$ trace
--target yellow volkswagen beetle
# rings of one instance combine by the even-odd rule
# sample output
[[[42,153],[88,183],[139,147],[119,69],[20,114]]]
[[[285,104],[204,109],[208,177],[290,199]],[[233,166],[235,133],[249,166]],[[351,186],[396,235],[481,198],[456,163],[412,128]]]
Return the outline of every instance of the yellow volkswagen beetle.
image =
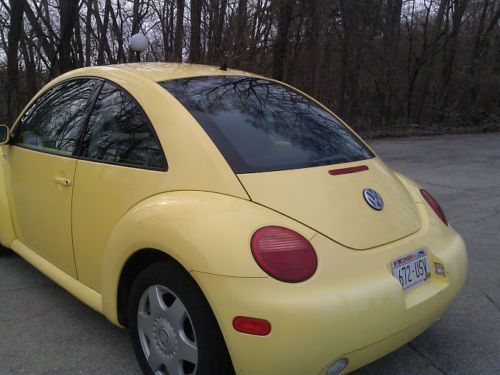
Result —
[[[311,98],[288,85],[245,72],[184,64],[132,64],[81,69],[62,75],[47,85],[28,105],[11,130],[4,126],[0,130],[1,151],[0,186],[0,241],[116,325],[129,327],[137,358],[145,374],[168,375],[186,374],[325,375],[345,374],[384,355],[413,339],[438,319],[463,286],[467,270],[465,244],[451,227],[436,201],[416,183],[387,167],[380,158],[334,114]]]

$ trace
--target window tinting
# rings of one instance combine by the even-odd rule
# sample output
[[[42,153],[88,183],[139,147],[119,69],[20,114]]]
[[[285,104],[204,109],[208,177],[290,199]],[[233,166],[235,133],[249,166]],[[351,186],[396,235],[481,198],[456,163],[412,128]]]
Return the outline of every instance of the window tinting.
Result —
[[[355,136],[332,115],[310,100],[296,91],[279,84],[262,79],[238,76],[206,76],[165,81],[160,84],[178,99],[203,127],[236,173],[259,172],[290,169],[355,161],[373,157],[372,153],[357,140]]]
[[[139,166],[166,170],[166,163],[163,152],[154,132],[145,114],[137,104],[125,91],[106,82],[101,89],[89,120],[83,139],[83,157],[90,159],[103,161],[131,166]]]
[[[90,98],[99,81],[84,79],[78,79],[62,83],[50,89],[39,98],[35,102],[23,115],[19,124],[14,131],[13,143],[20,146],[40,150],[59,153],[65,155],[71,155],[76,147],[78,139]]]

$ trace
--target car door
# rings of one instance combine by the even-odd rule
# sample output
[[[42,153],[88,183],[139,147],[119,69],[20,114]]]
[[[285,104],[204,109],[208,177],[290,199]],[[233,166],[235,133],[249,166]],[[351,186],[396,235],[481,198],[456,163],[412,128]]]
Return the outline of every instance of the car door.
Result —
[[[165,174],[167,169],[167,163],[159,140],[146,114],[132,96],[123,89],[106,81],[97,97],[87,126],[83,132],[81,151],[76,169],[73,202],[73,234],[75,257],[80,281],[95,290],[100,291],[101,260],[112,230],[127,211],[138,202],[150,196],[166,190]]]
[[[76,278],[76,270],[73,253],[71,211],[74,176],[76,161],[74,157],[79,141],[83,124],[88,116],[89,102],[101,81],[91,79],[76,79],[61,83],[51,88],[39,97],[25,112],[13,130],[11,142],[6,155],[8,167],[8,184],[14,228],[18,240],[65,272]]]

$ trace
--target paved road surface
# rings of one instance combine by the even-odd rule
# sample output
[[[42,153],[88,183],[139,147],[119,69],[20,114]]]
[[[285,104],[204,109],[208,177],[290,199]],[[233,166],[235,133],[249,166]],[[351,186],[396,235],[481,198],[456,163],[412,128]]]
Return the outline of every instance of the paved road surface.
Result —
[[[461,135],[379,140],[371,142],[375,150],[394,168],[417,180],[439,200],[451,223],[463,236],[468,246],[470,269],[468,281],[463,291],[441,320],[420,336],[404,347],[357,372],[356,375],[378,374],[385,375],[441,375],[500,374],[500,134]],[[126,331],[115,328],[101,316],[82,304],[15,255],[0,257],[0,374],[140,374]]]

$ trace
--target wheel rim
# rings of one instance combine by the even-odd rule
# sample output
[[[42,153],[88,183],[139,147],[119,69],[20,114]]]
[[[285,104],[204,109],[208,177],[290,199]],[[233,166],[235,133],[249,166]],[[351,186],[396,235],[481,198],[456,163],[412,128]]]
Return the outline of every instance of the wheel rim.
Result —
[[[139,303],[137,318],[139,339],[146,359],[155,375],[186,375],[195,373],[198,360],[198,349],[195,331],[190,316],[183,302],[167,287],[160,285],[153,285],[144,291]]]

